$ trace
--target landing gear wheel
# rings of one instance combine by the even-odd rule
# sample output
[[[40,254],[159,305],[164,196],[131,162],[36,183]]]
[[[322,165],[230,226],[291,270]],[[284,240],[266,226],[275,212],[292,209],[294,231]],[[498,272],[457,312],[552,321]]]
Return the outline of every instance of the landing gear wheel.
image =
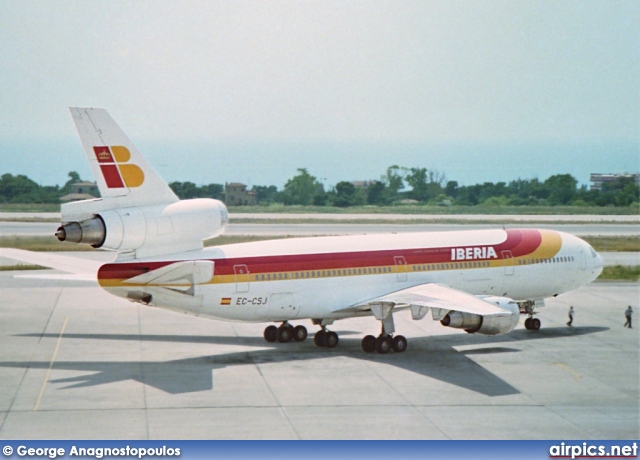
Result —
[[[407,349],[408,343],[405,337],[401,335],[398,335],[393,338],[391,344],[392,342],[392,347],[395,352],[401,353],[405,351]]]
[[[300,325],[297,325],[293,330],[293,339],[297,342],[301,342],[307,339],[307,330],[304,326]]]
[[[325,331],[323,330],[319,330],[314,336],[314,342],[316,346],[320,347],[324,347],[324,341]]]
[[[281,343],[285,343],[290,342],[293,338],[293,329],[291,326],[287,325],[280,326],[282,327],[277,328],[277,334],[276,332],[277,341]]]
[[[278,328],[273,325],[269,325],[271,326],[266,327],[263,334],[264,338],[267,342],[276,342],[277,338],[277,332]]]
[[[388,336],[381,336],[376,339],[375,344],[375,348],[377,353],[380,354],[387,354],[392,349],[392,345],[391,341]]]
[[[530,317],[524,321],[524,325],[527,330],[531,330],[531,322],[532,318]]]
[[[339,341],[338,334],[332,331],[327,331],[324,335],[324,346],[328,348],[334,348],[338,345]]]
[[[531,318],[530,326],[531,324],[531,330],[535,330],[536,331],[540,329],[541,325],[541,323],[539,319],[537,318]]]
[[[366,335],[362,340],[361,345],[364,352],[371,353],[375,352],[376,348],[376,338],[372,335]]]

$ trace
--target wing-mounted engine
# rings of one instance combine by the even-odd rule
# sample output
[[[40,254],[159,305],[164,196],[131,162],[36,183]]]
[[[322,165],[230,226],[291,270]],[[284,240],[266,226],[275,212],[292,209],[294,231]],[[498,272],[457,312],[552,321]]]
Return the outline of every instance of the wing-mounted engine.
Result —
[[[199,249],[203,248],[203,240],[220,235],[224,230],[228,222],[228,213],[224,204],[217,200],[209,199],[192,199],[161,205],[99,210],[101,200],[91,200],[63,205],[63,223],[56,233],[57,240],[91,245],[92,247],[125,252],[135,251],[138,258]]]
[[[469,333],[476,333],[484,335],[495,335],[507,333],[514,329],[518,323],[519,317],[519,308],[516,302],[511,299],[505,297],[491,296],[478,296],[483,300],[497,306],[504,311],[483,315],[457,311],[451,311],[444,316],[440,321],[443,326],[462,329]]]

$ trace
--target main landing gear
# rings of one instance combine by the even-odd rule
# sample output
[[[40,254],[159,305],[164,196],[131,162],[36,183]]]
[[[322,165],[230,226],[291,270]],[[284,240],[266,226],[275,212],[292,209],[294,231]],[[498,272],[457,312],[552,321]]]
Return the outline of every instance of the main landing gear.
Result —
[[[293,341],[301,342],[307,339],[307,330],[303,325],[294,326],[285,321],[278,327],[271,325],[265,328],[263,336],[267,342],[274,342],[285,343]]]
[[[524,301],[519,303],[520,313],[529,315],[529,317],[524,321],[524,325],[527,330],[531,330],[535,331],[539,330],[541,326],[541,322],[538,318],[534,318],[536,306],[544,306],[543,301]]]
[[[314,337],[314,342],[318,347],[331,348],[335,348],[339,342],[339,338],[337,333],[332,331],[327,330],[323,325],[321,330],[316,333]]]
[[[387,303],[373,304],[371,309],[373,314],[381,323],[381,333],[377,338],[372,335],[368,335],[363,338],[361,344],[363,351],[369,353],[376,352],[379,354],[387,354],[392,350],[398,353],[402,353],[407,349],[408,343],[407,339],[401,335],[393,336],[395,329],[392,312],[393,304]]]
[[[394,337],[388,334],[383,333],[376,338],[372,335],[368,335],[363,338],[361,344],[363,351],[370,353],[376,352],[380,354],[387,354],[392,350],[399,353],[404,352],[408,345],[407,339],[404,336],[400,335]]]

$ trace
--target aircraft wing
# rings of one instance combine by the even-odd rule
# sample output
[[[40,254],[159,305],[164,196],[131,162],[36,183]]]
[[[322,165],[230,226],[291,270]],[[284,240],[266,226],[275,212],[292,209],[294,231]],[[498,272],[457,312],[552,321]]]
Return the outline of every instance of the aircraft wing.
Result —
[[[435,283],[427,283],[402,290],[369,300],[363,303],[351,306],[345,309],[338,310],[338,312],[350,312],[365,311],[382,306],[397,309],[411,308],[413,319],[422,319],[431,308],[434,320],[440,320],[450,311],[455,311],[485,316],[495,314],[504,314],[504,310],[494,304],[468,293]]]
[[[106,262],[91,260],[77,257],[73,257],[47,252],[38,252],[9,248],[0,248],[0,257],[4,257],[36,265],[47,267],[73,274],[71,275],[21,275],[21,277],[55,279],[86,280],[96,281],[97,270]]]

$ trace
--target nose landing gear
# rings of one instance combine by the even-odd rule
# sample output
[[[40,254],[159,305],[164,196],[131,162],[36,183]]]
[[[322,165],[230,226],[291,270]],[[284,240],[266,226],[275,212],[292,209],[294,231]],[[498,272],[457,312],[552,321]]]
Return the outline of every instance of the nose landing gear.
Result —
[[[524,325],[527,330],[532,330],[536,331],[540,329],[541,325],[541,321],[537,318],[533,318],[532,316],[525,320]]]
[[[531,330],[535,331],[539,330],[541,326],[541,322],[538,318],[534,318],[535,312],[535,307],[540,307],[544,306],[544,301],[540,300],[536,301],[524,301],[518,303],[520,309],[520,313],[529,315],[529,317],[524,321],[524,325],[527,330]]]

